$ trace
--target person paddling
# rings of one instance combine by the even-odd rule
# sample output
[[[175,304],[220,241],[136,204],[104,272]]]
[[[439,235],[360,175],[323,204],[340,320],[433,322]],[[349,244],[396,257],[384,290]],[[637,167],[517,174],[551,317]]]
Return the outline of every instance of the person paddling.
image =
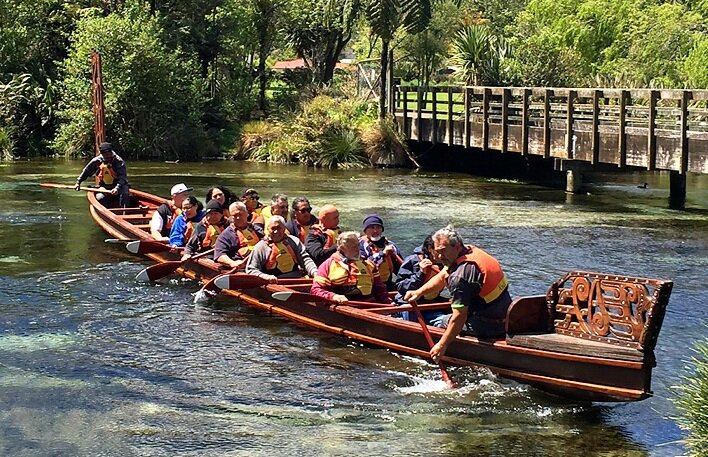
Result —
[[[263,232],[248,222],[249,210],[243,202],[235,202],[230,205],[229,210],[231,214],[231,224],[219,236],[215,246],[214,259],[219,263],[233,269],[241,269],[245,268],[248,257],[255,246],[263,236]]]
[[[390,291],[396,290],[394,279],[394,275],[398,272],[402,262],[400,252],[396,244],[389,240],[383,235],[384,225],[382,218],[376,214],[370,214],[363,219],[362,226],[363,234],[360,238],[360,249],[362,258],[371,260],[377,268],[382,280]]]
[[[99,145],[99,155],[93,158],[85,167],[77,178],[75,185],[75,190],[80,191],[82,182],[90,176],[95,175],[101,188],[106,189],[106,193],[99,193],[95,196],[104,206],[109,207],[115,205],[115,197],[118,196],[118,203],[119,207],[128,207],[130,198],[129,185],[127,177],[127,167],[125,161],[113,151],[113,146],[109,142],[104,142]]]
[[[201,221],[204,216],[203,205],[194,195],[189,195],[182,203],[182,210],[181,214],[175,221],[171,229],[169,239],[170,246],[175,247],[183,247],[192,235],[197,224]]]
[[[312,214],[312,208],[308,199],[302,195],[294,199],[292,203],[292,218],[286,223],[286,227],[289,233],[299,238],[302,243],[305,243],[307,235],[308,235],[313,225],[318,223],[319,219]]]
[[[215,247],[218,237],[223,231],[227,227],[222,210],[221,204],[216,199],[212,199],[206,206],[205,211],[205,215],[201,222],[197,224],[192,235],[186,244],[182,260],[185,260],[195,254],[209,250]]]
[[[337,249],[336,242],[337,238],[340,233],[339,224],[339,213],[336,207],[330,204],[326,204],[321,207],[319,213],[319,223],[311,226],[310,232],[306,237],[305,245],[308,252],[318,266],[327,260]]]
[[[182,211],[181,207],[184,200],[188,197],[193,189],[186,186],[183,182],[175,185],[171,188],[171,200],[160,205],[153,214],[150,223],[150,233],[153,238],[160,241],[169,242],[169,235],[174,222]]]

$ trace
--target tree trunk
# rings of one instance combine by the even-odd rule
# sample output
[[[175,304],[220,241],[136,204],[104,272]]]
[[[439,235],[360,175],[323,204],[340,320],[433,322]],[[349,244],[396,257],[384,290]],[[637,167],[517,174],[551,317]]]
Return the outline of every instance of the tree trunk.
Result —
[[[380,79],[379,115],[379,119],[383,120],[386,115],[387,79],[388,62],[389,44],[389,40],[382,40],[381,62]]]

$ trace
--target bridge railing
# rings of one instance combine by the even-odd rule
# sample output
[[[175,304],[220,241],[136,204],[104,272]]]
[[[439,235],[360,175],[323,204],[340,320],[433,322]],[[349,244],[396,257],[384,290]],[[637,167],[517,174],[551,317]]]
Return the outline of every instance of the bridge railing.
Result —
[[[659,169],[708,173],[708,90],[596,89],[549,88],[394,86],[392,109],[407,139],[524,154],[535,154],[563,159],[641,167],[651,170]]]

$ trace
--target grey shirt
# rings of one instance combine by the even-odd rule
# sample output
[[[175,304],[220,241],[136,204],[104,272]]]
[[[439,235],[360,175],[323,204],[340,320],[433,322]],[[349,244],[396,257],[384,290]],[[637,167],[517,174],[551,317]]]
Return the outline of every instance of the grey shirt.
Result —
[[[246,268],[246,273],[261,277],[268,275],[265,271],[265,266],[270,256],[272,248],[267,241],[261,240],[255,246],[249,258]],[[299,239],[291,235],[287,235],[282,241],[292,249],[296,256],[296,264],[309,276],[313,278],[317,271],[317,267],[312,259]]]

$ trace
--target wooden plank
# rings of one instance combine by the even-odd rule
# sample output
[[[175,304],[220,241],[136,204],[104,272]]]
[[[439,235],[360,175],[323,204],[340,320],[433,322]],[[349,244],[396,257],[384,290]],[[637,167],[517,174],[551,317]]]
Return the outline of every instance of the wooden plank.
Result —
[[[423,87],[420,85],[417,89],[417,116],[416,120],[417,124],[417,141],[423,141],[422,134],[422,109],[424,98]]]
[[[622,89],[619,96],[619,121],[618,144],[619,162],[618,166],[623,169],[626,165],[627,146],[626,125],[626,109],[627,91]]]
[[[501,152],[504,153],[508,152],[508,123],[509,107],[510,91],[508,88],[504,88],[502,92],[502,120],[501,118],[502,126],[502,141]]]
[[[447,121],[447,144],[452,146],[454,141],[453,130],[453,94],[452,87],[448,86],[447,90],[448,98]]]
[[[592,94],[592,157],[591,164],[599,164],[599,153],[600,149],[599,144],[599,98],[601,95],[601,91],[595,89]]]
[[[651,90],[649,96],[648,131],[647,146],[649,155],[647,167],[649,171],[655,170],[657,147],[656,134],[655,130],[656,124],[656,108],[659,92],[655,90]]]
[[[644,361],[644,353],[636,349],[586,340],[567,335],[563,335],[556,333],[534,335],[526,334],[515,335],[507,337],[507,344],[529,348],[595,357],[611,358],[625,361],[640,362]]]
[[[550,99],[551,89],[544,89],[544,111],[543,116],[544,124],[544,158],[550,158],[550,150],[551,142],[550,135],[551,131],[550,120]]]
[[[489,107],[491,95],[491,89],[485,87],[483,90],[483,109],[482,140],[482,149],[487,152],[489,143]]]
[[[568,90],[567,94],[566,109],[566,156],[569,160],[574,158],[574,143],[573,139],[574,131],[574,101],[576,93],[574,90]]]
[[[522,95],[522,150],[521,152],[523,156],[528,155],[529,133],[529,97],[532,91],[524,87]]]
[[[688,167],[688,114],[688,107],[691,95],[690,91],[683,91],[681,95],[680,133],[680,151],[681,155],[680,174],[686,174]]]
[[[438,140],[438,134],[437,111],[437,87],[433,85],[430,89],[432,96],[432,144],[437,144]]]
[[[470,120],[471,101],[472,97],[471,88],[465,86],[464,93],[464,148],[470,148],[471,130]]]

